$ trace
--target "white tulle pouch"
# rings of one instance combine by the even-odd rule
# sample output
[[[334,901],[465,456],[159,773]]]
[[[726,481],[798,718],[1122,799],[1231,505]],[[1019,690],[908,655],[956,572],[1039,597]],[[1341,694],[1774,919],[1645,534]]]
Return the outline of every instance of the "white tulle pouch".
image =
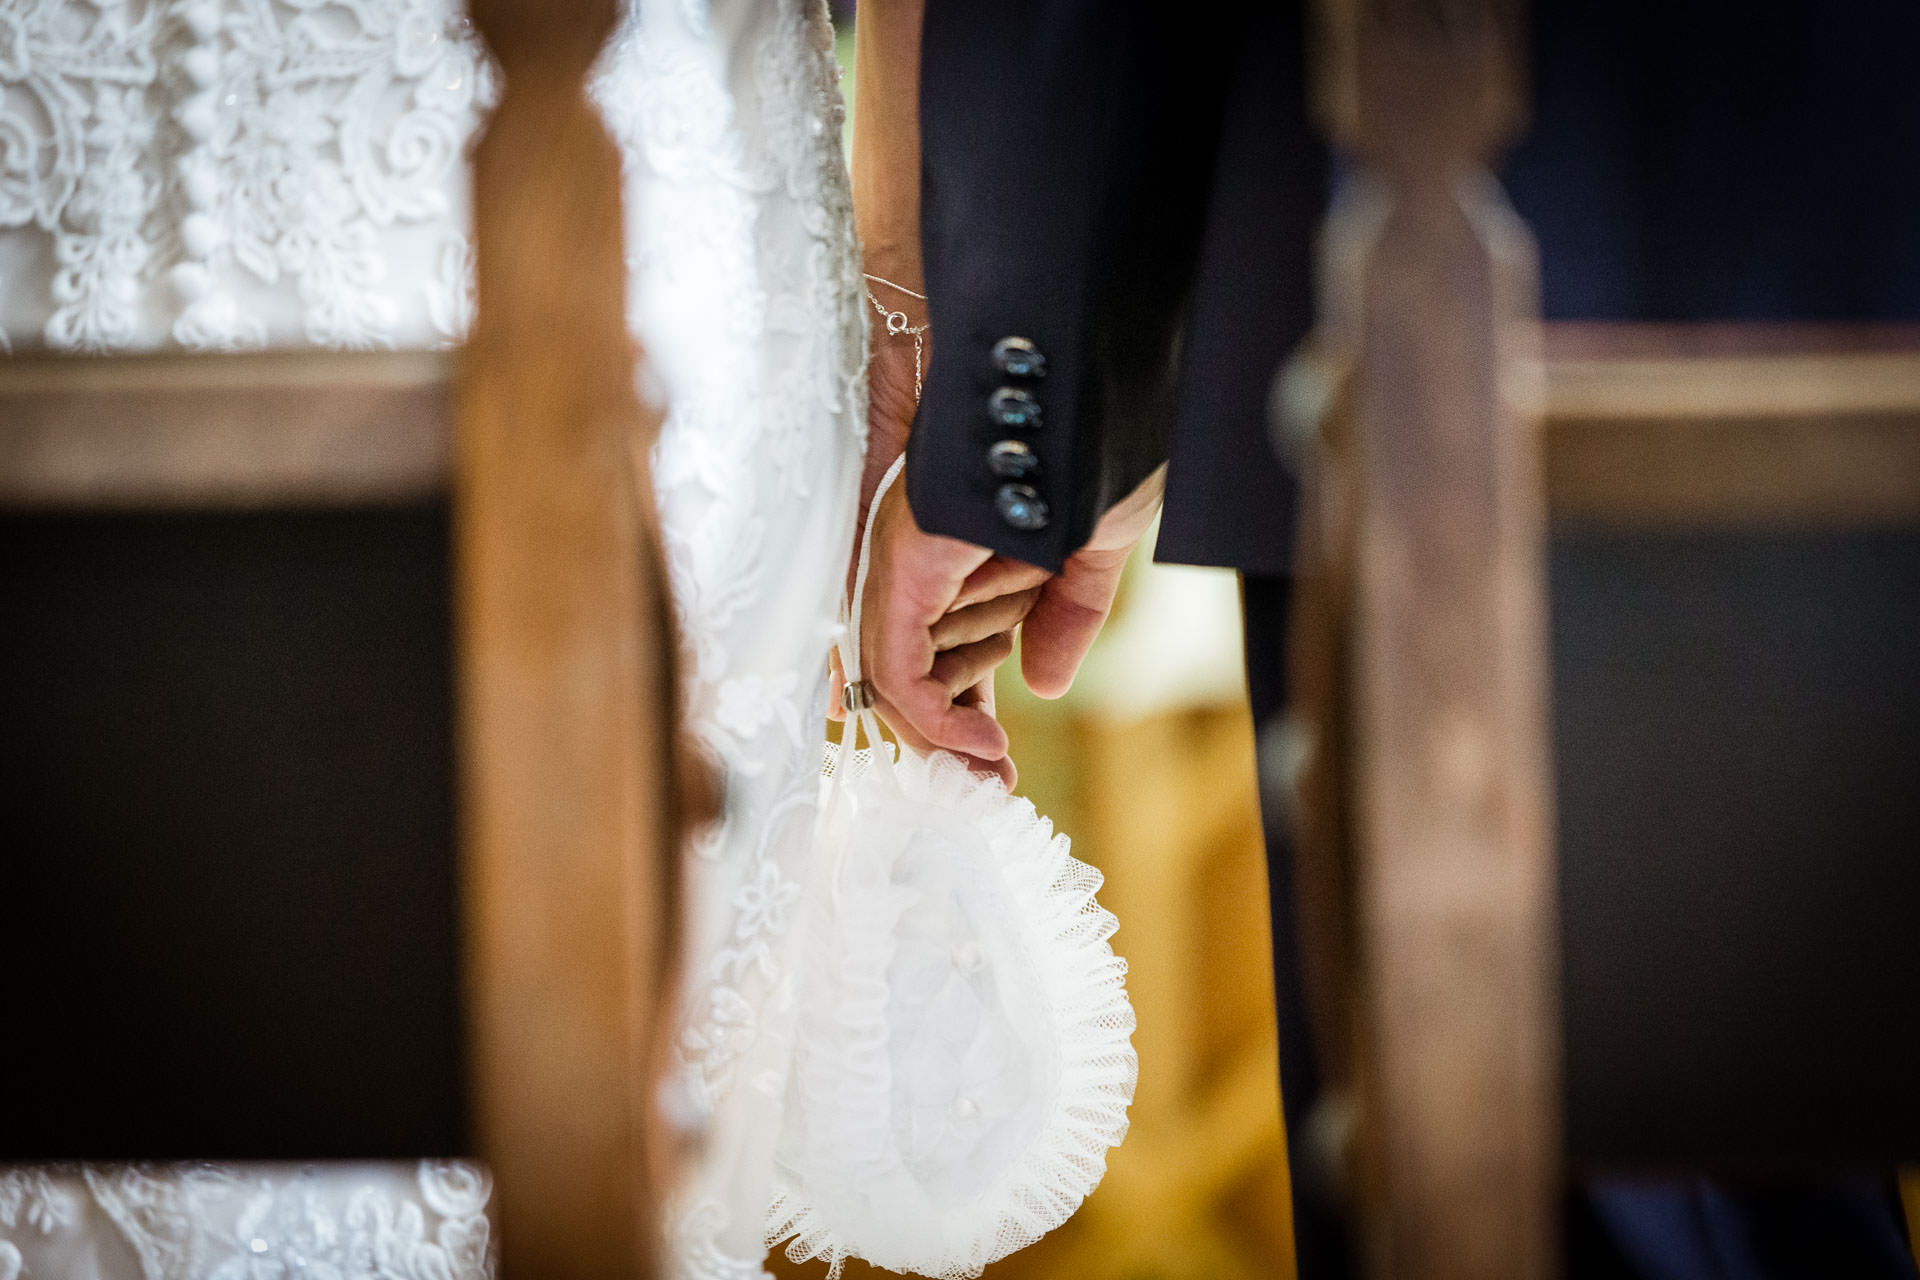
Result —
[[[1070,856],[1069,840],[993,777],[972,774],[959,756],[896,751],[881,740],[873,711],[850,708],[841,741],[828,755],[796,992],[795,1038],[768,1240],[796,1260],[860,1258],[889,1270],[959,1280],[1039,1238],[1071,1216],[1104,1174],[1107,1149],[1121,1142],[1138,1073],[1122,962],[1108,944],[1117,922],[1095,899],[1101,874]],[[860,689],[857,607],[841,651],[850,689]],[[854,600],[865,584],[864,543]],[[854,752],[855,731],[864,732],[869,748]]]

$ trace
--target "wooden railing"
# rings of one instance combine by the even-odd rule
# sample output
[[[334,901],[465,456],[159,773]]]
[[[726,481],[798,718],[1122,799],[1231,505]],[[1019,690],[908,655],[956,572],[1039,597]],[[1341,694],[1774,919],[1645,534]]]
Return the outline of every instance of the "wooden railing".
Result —
[[[1625,547],[1627,576],[1649,547],[1709,583],[1720,565],[1788,554],[1888,566],[1889,543],[1920,531],[1920,337],[1911,327],[1558,324],[1480,383],[1484,421],[1498,412],[1500,388],[1510,399],[1500,432],[1541,461],[1504,474],[1471,433],[1452,437],[1453,456],[1422,453],[1421,433],[1437,433],[1430,401],[1415,396],[1367,400],[1365,387],[1419,352],[1423,338],[1369,346],[1326,336],[1296,361],[1281,397],[1308,466],[1293,673],[1305,764],[1299,783],[1300,883],[1317,1022],[1339,1087],[1309,1132],[1291,1135],[1348,1190],[1375,1276],[1547,1276],[1559,1273],[1550,1209],[1568,1177],[1595,1167],[1653,1173],[1886,1167],[1920,1153],[1920,1110],[1908,1089],[1888,1088],[1917,1051],[1911,1025],[1919,914],[1905,839],[1853,830],[1835,815],[1831,839],[1814,849],[1699,848],[1642,822],[1648,846],[1607,851],[1562,828],[1586,860],[1540,892],[1538,866],[1500,863],[1491,831],[1478,868],[1457,848],[1422,852],[1459,822],[1451,806],[1487,816],[1483,774],[1432,748],[1430,706],[1490,703],[1489,680],[1515,664],[1532,673],[1545,660],[1489,642],[1478,654],[1449,649],[1474,675],[1428,661],[1419,651],[1370,655],[1397,626],[1441,645],[1475,596],[1454,576],[1425,567],[1514,498],[1491,484],[1532,490],[1524,535],[1536,560],[1554,538],[1586,553]],[[1738,811],[1723,787],[1745,744],[1705,740],[1668,788],[1707,812]],[[1635,879],[1664,859],[1708,913],[1694,919],[1702,942],[1719,934],[1714,950],[1688,952]],[[1553,1070],[1559,1043],[1582,1054],[1522,1124],[1488,1117],[1523,1095],[1511,1090],[1515,1053]],[[1772,876],[1770,918],[1795,922],[1793,932],[1753,933],[1730,944],[1709,917]],[[1848,917],[1788,903],[1779,896],[1802,862],[1853,887]],[[1741,990],[1729,983],[1759,958],[1797,948],[1790,967],[1810,991]],[[1713,620],[1688,611],[1723,608],[1747,585],[1705,602],[1650,583],[1641,595],[1676,621],[1675,635]],[[1791,732],[1797,691],[1747,685],[1734,692],[1771,732]],[[1824,604],[1836,620],[1857,616],[1862,592],[1901,589],[1900,570],[1841,578]],[[1845,1059],[1709,1050],[1716,1035],[1781,1047],[1831,1031]],[[1608,686],[1643,707],[1648,695],[1627,672],[1660,665],[1664,653],[1610,653],[1599,656],[1629,685]],[[1866,736],[1898,752],[1916,749],[1883,712],[1839,744],[1846,753]],[[1782,771],[1819,776],[1832,741],[1795,737],[1798,756]],[[1705,1022],[1689,1031],[1700,1043],[1663,1046],[1658,1027],[1694,1007]],[[1866,675],[1864,711],[1883,695],[1911,709],[1911,663],[1883,691]],[[1516,952],[1504,939],[1571,933],[1567,955]],[[1546,687],[1535,675],[1517,702],[1529,723],[1544,723]],[[1491,1232],[1536,1232],[1543,1252],[1509,1254]],[[1591,714],[1591,670],[1565,692],[1575,719]],[[1458,293],[1423,322],[1441,332],[1464,322]],[[1897,827],[1900,797],[1863,793]],[[1689,718],[1686,697],[1728,696],[1679,687],[1671,714]],[[1380,813],[1418,813],[1422,829],[1380,821]],[[1882,617],[1896,602],[1864,597],[1864,617]],[[1633,952],[1644,947],[1684,968],[1661,970]],[[1447,378],[1423,375],[1415,385],[1438,397]],[[1560,768],[1609,768],[1610,761],[1580,756]],[[1334,279],[1350,300],[1365,275]],[[1593,794],[1569,819],[1591,822]],[[1639,916],[1634,937],[1606,931]],[[1571,1139],[1571,1172],[1562,1172],[1562,1143]],[[1501,560],[1489,553],[1478,572],[1493,575]]]
[[[1516,6],[1492,0],[1420,3],[1338,0],[1328,6],[1323,88],[1333,133],[1360,163],[1328,226],[1323,259],[1322,358],[1346,372],[1336,398],[1351,419],[1331,437],[1307,517],[1312,523],[1295,661],[1309,665],[1294,681],[1314,739],[1305,787],[1350,842],[1350,860],[1311,827],[1297,876],[1315,919],[1307,979],[1319,992],[1335,1100],[1358,1122],[1350,1163],[1370,1275],[1488,1280],[1543,1276],[1553,1268],[1559,1135],[1553,956],[1553,882],[1546,732],[1544,514],[1526,373],[1537,341],[1532,244],[1501,196],[1488,166],[1519,117]]]

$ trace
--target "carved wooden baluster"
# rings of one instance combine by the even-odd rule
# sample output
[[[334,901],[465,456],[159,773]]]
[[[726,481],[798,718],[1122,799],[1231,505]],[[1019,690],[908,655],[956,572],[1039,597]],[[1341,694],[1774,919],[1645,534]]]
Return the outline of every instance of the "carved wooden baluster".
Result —
[[[1553,1273],[1560,1136],[1544,631],[1543,502],[1529,391],[1538,361],[1532,245],[1485,166],[1520,115],[1516,5],[1495,0],[1328,0],[1328,111],[1336,137],[1361,163],[1334,216],[1326,242],[1326,334],[1354,368],[1352,678],[1355,957],[1358,973],[1358,1163],[1362,1237],[1371,1275],[1452,1280],[1540,1277]]]
[[[472,0],[472,13],[503,67],[506,89],[474,160],[479,315],[462,363],[456,483],[469,982],[478,1145],[496,1173],[506,1275],[545,1278],[643,1276],[656,1272],[655,1151],[648,1129],[669,944],[679,821],[671,721],[676,700],[664,572],[644,460],[659,420],[634,394],[634,348],[626,330],[618,155],[583,90],[590,67],[615,19],[615,0]]]

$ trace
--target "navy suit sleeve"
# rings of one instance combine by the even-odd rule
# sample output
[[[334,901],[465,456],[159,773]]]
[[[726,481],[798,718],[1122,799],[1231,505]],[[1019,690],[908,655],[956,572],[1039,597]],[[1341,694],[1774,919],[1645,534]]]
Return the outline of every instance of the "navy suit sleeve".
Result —
[[[1203,232],[1227,60],[1240,12],[1229,6],[1210,9],[1203,18],[1132,0],[928,0],[921,45],[922,232],[932,343],[924,397],[908,446],[907,495],[919,525],[1052,570],[1085,543],[1100,515],[1167,459],[1183,330]],[[1007,339],[1025,340],[1045,364],[1041,375],[1020,351],[1005,359]]]

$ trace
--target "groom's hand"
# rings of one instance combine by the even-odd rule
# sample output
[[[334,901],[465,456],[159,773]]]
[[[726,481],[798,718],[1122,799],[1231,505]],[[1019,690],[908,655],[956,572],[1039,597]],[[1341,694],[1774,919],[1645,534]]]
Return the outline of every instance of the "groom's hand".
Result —
[[[1006,735],[993,715],[991,674],[1012,652],[1012,628],[1021,626],[1022,672],[1034,693],[1051,699],[1065,693],[1109,614],[1127,557],[1158,511],[1164,488],[1164,467],[1103,516],[1088,543],[1055,575],[965,542],[919,530],[899,484],[882,496],[873,534],[873,557],[863,610],[861,649],[885,719],[912,747],[939,747],[965,755],[1012,783]]]
[[[1159,509],[1164,486],[1164,467],[1103,516],[1088,543],[1067,561],[1058,575],[990,553],[986,548],[919,530],[901,485],[883,495],[874,527],[873,559],[863,611],[861,647],[885,719],[911,746],[940,747],[963,754],[1012,783],[1006,736],[992,714],[992,673],[1012,652],[1012,628],[1020,625],[1023,675],[1034,692],[1049,699],[1065,694],[1110,611],[1125,561]]]

